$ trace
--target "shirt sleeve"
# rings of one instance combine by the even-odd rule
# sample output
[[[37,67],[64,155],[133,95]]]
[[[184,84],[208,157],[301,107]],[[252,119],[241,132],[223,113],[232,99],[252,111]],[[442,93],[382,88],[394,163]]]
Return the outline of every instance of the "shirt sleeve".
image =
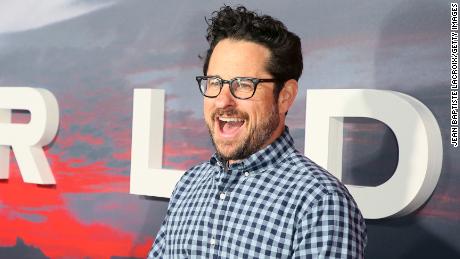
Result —
[[[367,240],[365,222],[353,199],[341,193],[330,193],[325,195],[305,212],[298,222],[294,238],[294,252],[292,258],[342,258],[359,259],[364,258],[364,250]]]
[[[165,251],[165,234],[167,221],[167,217],[166,216],[159,231],[155,239],[151,249],[148,254],[148,259],[158,258],[162,258]]]
[[[162,258],[166,257],[165,256],[166,248],[166,238],[168,227],[168,220],[171,213],[171,208],[176,205],[175,204],[177,200],[177,194],[180,192],[179,187],[183,178],[186,174],[185,173],[176,185],[171,196],[171,198],[169,202],[167,212],[159,231],[156,236],[153,244],[151,249],[148,254],[147,259]]]

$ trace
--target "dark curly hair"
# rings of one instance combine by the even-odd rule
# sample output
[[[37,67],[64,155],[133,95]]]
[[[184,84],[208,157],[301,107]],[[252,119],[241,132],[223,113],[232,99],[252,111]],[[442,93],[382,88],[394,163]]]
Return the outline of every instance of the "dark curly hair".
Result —
[[[206,54],[204,62],[203,71],[204,75],[207,75],[210,58],[217,43],[221,40],[228,38],[238,40],[244,40],[260,44],[268,48],[271,55],[268,63],[266,69],[273,77],[279,81],[276,94],[278,94],[285,82],[290,79],[299,80],[302,72],[303,66],[300,38],[295,34],[287,30],[284,24],[270,16],[266,15],[259,15],[252,11],[247,10],[244,6],[239,6],[235,8],[228,6],[222,6],[219,11],[214,11],[211,18],[206,20],[208,26],[206,38],[210,46]]]

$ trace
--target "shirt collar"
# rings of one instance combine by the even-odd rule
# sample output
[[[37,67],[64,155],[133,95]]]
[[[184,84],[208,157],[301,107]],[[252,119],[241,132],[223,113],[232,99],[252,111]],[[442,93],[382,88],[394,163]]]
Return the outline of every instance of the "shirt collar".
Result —
[[[275,164],[279,161],[285,156],[293,152],[294,150],[294,142],[292,137],[287,126],[286,125],[283,132],[275,141],[264,148],[251,155],[245,159],[238,162],[230,165],[228,169],[235,170],[246,170],[255,171],[262,168]],[[224,168],[224,162],[215,152],[210,161],[211,165],[217,165]]]

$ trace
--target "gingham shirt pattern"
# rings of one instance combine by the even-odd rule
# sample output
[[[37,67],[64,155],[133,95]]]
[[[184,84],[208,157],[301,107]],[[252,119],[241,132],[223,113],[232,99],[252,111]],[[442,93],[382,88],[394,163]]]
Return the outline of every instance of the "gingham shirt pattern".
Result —
[[[194,167],[187,171],[177,184],[171,197],[165,219],[149,253],[147,258],[363,258],[365,244],[367,240],[365,222],[353,199],[344,186],[332,175],[294,149],[292,138],[286,126],[285,131],[275,142],[240,162],[232,164],[227,170],[215,154],[209,161]]]

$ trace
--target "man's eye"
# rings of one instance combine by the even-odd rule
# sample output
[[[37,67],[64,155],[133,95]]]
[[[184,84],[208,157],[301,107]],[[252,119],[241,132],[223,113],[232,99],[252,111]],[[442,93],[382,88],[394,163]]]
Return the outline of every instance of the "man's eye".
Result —
[[[208,86],[211,87],[219,87],[220,85],[220,81],[216,79],[212,79],[208,81]]]
[[[252,90],[253,86],[252,82],[246,81],[241,81],[240,83],[239,81],[238,88],[240,90]]]

